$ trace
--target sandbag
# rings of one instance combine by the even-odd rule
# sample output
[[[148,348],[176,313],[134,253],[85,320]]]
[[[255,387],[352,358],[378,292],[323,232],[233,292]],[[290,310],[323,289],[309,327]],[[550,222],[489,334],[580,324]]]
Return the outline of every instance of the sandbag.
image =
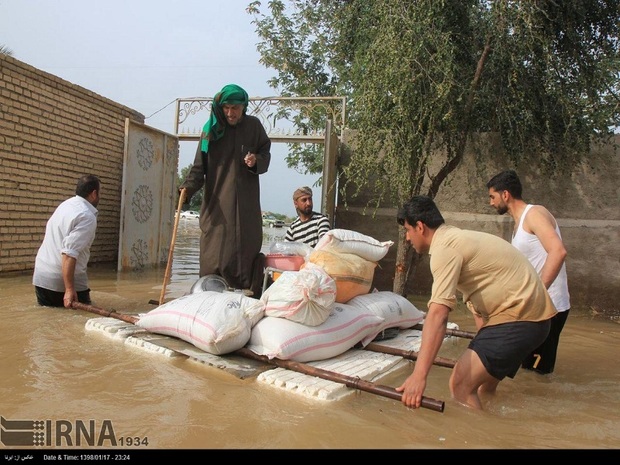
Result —
[[[324,322],[329,316],[331,307],[336,297],[336,283],[325,270],[315,265],[310,264],[299,271],[284,271],[281,275],[263,294],[260,300],[264,303],[265,316],[280,317],[310,326],[316,326]]]
[[[198,293],[190,294],[166,303],[140,316],[136,325],[154,333],[162,334],[176,337],[192,344],[198,348],[214,355],[226,354],[241,348],[248,342],[251,334],[251,327],[264,317],[264,309],[261,301],[239,293],[227,292],[204,291]]]
[[[315,250],[321,250],[329,247],[331,251],[354,254],[370,261],[377,262],[385,257],[389,249],[393,244],[393,241],[389,241],[381,242],[371,237],[352,230],[340,229],[333,229],[324,234],[315,246]]]
[[[328,319],[320,325],[312,327],[283,318],[266,316],[257,323],[252,329],[247,348],[258,354],[273,358],[303,362],[316,361],[331,358],[345,352],[354,346],[369,334],[377,334],[377,328],[384,322],[382,318],[369,311],[362,311],[346,304],[333,304]]]
[[[335,280],[337,291],[335,301],[339,303],[346,303],[352,298],[369,292],[373,281],[376,263],[363,258],[354,254],[334,251],[326,248],[321,250],[314,250],[308,258],[308,263],[312,263],[321,267]]]
[[[355,297],[346,303],[361,312],[370,312],[384,319],[376,333],[370,334],[360,341],[364,347],[369,343],[379,334],[383,331],[389,328],[396,328],[405,329],[410,328],[423,321],[426,315],[406,298],[393,292],[387,291],[379,291]]]

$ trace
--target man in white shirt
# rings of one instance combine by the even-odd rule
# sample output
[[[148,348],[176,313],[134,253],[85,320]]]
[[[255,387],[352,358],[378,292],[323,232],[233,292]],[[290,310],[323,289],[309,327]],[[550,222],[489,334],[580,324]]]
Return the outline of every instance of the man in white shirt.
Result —
[[[535,371],[540,374],[549,374],[554,371],[560,334],[568,317],[570,306],[570,297],[568,289],[565,260],[567,252],[563,243],[558,224],[554,217],[544,206],[528,204],[522,198],[522,186],[515,170],[506,170],[496,175],[487,182],[490,204],[501,215],[509,213],[515,222],[511,243],[527,257],[540,276],[558,312],[551,320],[551,328],[547,339],[523,361],[522,368]]]
[[[293,201],[299,217],[290,224],[285,236],[285,241],[293,241],[305,243],[312,247],[316,245],[321,237],[330,230],[330,225],[328,217],[322,214],[313,211],[312,191],[310,187],[306,186],[296,189],[293,195]]]
[[[97,207],[99,202],[101,183],[95,175],[84,175],[78,179],[75,196],[64,201],[60,204],[47,222],[45,235],[36,257],[33,279],[38,305],[71,308],[74,301],[91,304],[87,267],[90,255],[90,248],[94,239],[97,225]]]

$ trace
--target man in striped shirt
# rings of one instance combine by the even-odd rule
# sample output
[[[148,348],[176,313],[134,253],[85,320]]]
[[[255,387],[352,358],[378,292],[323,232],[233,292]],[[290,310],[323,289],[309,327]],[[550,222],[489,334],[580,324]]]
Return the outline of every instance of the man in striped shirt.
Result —
[[[330,230],[330,225],[328,217],[320,213],[313,211],[312,191],[310,187],[305,186],[297,189],[293,195],[293,199],[298,218],[292,222],[287,231],[285,237],[285,241],[291,241],[302,242],[314,247],[325,233]]]

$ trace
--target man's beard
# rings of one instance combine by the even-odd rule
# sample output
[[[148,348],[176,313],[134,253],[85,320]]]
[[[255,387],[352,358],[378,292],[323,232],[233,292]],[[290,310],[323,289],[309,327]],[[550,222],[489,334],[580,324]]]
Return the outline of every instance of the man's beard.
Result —
[[[307,216],[311,215],[311,214],[313,210],[313,206],[308,206],[304,209],[296,209],[298,210],[298,214],[303,214]]]
[[[503,204],[496,207],[496,210],[499,215],[504,215],[508,210],[507,206],[504,204]]]
[[[229,126],[234,127],[238,125],[241,121],[242,120],[244,115],[242,113],[236,120],[232,121],[229,120],[229,118],[225,117],[226,122]]]

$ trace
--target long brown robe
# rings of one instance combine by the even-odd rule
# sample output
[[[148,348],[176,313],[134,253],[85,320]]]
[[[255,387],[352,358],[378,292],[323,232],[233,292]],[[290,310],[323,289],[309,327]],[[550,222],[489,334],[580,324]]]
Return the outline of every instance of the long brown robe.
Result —
[[[251,289],[253,265],[262,247],[262,217],[261,212],[259,175],[267,172],[271,157],[270,150],[271,142],[259,119],[250,115],[245,115],[235,127],[227,124],[223,137],[215,141],[209,141],[205,170],[199,141],[193,165],[181,188],[186,188],[188,201],[204,184],[205,189],[199,220],[201,230],[200,253],[200,277],[210,274],[222,276],[230,286],[239,289]],[[256,154],[256,166],[248,169],[243,160],[248,151]]]

